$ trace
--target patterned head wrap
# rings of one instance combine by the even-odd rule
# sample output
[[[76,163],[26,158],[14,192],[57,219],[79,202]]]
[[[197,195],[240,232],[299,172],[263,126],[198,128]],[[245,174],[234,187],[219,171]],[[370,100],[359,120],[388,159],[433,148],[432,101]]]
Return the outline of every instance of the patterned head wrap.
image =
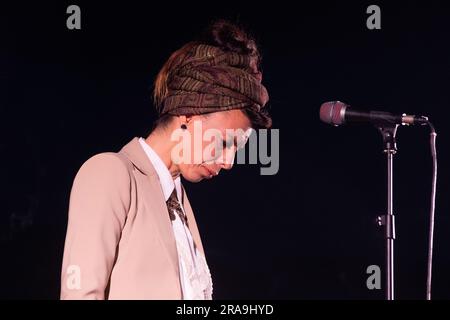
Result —
[[[189,114],[200,114],[235,109],[250,108],[259,112],[269,99],[266,88],[261,84],[262,75],[257,66],[258,56],[225,51],[217,47],[203,44],[195,44],[181,62],[171,72],[167,83],[168,87],[167,95],[163,101],[160,114],[184,115]]]

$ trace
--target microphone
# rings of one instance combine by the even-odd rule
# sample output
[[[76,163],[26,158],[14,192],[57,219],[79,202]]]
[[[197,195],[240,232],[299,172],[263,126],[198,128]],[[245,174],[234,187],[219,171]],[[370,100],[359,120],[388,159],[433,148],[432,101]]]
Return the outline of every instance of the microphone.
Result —
[[[385,125],[394,125],[398,124],[407,125],[413,125],[418,124],[423,125],[428,123],[428,118],[423,116],[407,115],[408,114],[398,115],[394,115],[388,112],[376,111],[361,111],[350,108],[350,106],[340,101],[332,101],[323,103],[320,108],[320,118],[323,122],[337,126],[344,124],[361,123],[369,123],[380,126]]]

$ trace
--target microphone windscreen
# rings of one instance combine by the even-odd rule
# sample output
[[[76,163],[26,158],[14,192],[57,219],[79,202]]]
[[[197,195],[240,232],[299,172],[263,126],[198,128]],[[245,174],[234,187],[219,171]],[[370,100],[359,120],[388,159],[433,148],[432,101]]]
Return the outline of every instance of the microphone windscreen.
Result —
[[[333,101],[329,102],[326,102],[321,105],[320,110],[320,119],[324,122],[330,124],[336,125],[340,125],[344,123],[344,112],[347,106],[345,103],[338,101]]]

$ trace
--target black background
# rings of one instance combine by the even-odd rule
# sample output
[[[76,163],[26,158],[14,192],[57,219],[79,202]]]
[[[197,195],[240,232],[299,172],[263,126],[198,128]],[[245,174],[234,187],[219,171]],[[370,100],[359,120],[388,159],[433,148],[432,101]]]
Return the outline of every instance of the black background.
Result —
[[[385,290],[368,290],[366,268],[374,263],[384,269],[384,243],[382,232],[374,223],[376,216],[384,212],[386,200],[386,162],[379,133],[371,126],[334,128],[320,122],[317,114],[323,101],[339,100],[368,109],[428,115],[438,130],[439,171],[436,216],[433,297],[441,299],[450,299],[449,203],[446,197],[449,190],[448,116],[450,64],[450,11],[444,1],[399,1],[383,2],[317,1],[313,4],[272,2],[133,2],[40,2],[2,5],[0,56],[0,156],[1,201],[0,216],[0,297],[22,299],[57,299],[70,189],[75,174],[84,161],[97,152],[117,151],[133,137],[147,135],[155,116],[151,98],[152,80],[170,53],[194,38],[215,18],[226,18],[244,25],[257,39],[263,55],[264,82],[270,93],[270,105],[275,127],[280,133],[280,167],[277,175],[261,177],[259,165],[238,165],[214,179],[196,184],[185,183],[201,232],[214,283],[214,299],[383,299]],[[427,244],[431,178],[429,132],[426,127],[400,127],[398,133],[398,153],[395,158],[395,211],[397,218],[396,263],[396,296],[401,299],[423,299],[425,295]],[[66,9],[72,3],[81,7],[81,30],[68,30]],[[372,3],[381,7],[381,30],[368,30],[366,9]]]

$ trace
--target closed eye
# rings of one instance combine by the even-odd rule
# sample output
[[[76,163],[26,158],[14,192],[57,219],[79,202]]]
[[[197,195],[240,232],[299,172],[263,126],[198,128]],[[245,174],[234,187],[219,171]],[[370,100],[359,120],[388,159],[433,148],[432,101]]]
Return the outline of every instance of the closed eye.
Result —
[[[233,144],[236,145],[232,139],[227,139],[229,140],[224,141],[226,140],[223,141],[223,147],[224,149],[228,148],[232,148],[231,147]]]

